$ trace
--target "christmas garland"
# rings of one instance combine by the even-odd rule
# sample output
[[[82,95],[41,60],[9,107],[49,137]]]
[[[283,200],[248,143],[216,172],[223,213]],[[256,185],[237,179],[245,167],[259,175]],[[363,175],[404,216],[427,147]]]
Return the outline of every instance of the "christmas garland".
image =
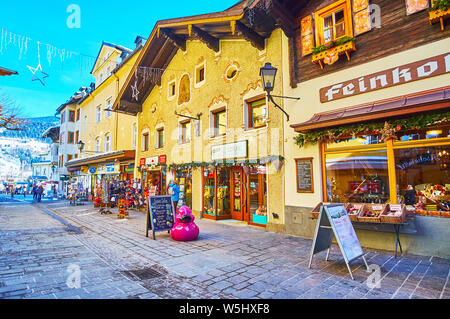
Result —
[[[303,147],[307,145],[314,145],[326,140],[333,142],[345,141],[360,135],[381,134],[382,140],[388,137],[397,138],[395,132],[411,130],[420,130],[435,125],[450,122],[450,111],[442,113],[428,114],[420,115],[404,119],[389,120],[384,122],[380,122],[364,123],[348,125],[332,128],[317,130],[299,134],[294,138],[295,142],[299,147]]]
[[[205,167],[212,166],[224,166],[228,167],[239,166],[248,166],[263,165],[277,160],[284,161],[284,157],[280,156],[269,156],[255,160],[225,160],[221,161],[203,162],[195,162],[179,164],[171,164],[167,167],[170,169],[185,169]]]

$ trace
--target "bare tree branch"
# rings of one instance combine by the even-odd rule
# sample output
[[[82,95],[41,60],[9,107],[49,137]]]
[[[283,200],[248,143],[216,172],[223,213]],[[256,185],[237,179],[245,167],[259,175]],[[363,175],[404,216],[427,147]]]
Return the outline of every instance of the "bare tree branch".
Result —
[[[19,131],[23,129],[23,125],[27,122],[22,118],[20,116],[21,110],[17,103],[10,97],[4,93],[0,91],[0,128],[3,128],[7,130]]]

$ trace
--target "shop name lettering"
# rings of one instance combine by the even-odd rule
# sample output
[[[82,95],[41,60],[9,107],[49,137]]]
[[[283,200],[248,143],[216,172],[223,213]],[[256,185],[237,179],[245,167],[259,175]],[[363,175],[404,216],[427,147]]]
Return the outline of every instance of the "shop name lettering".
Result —
[[[366,76],[361,77],[320,89],[320,99],[322,103],[373,91],[382,89],[427,78],[445,74],[450,72],[450,53],[446,53],[435,57],[408,64]]]

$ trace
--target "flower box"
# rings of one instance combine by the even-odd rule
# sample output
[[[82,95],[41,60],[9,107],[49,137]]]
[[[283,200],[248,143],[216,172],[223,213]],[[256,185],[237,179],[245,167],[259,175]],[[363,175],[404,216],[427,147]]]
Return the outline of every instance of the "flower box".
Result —
[[[439,10],[429,11],[429,17],[430,25],[434,24],[435,23],[440,22],[441,26],[441,30],[444,31],[444,24],[443,20],[449,18],[450,16],[450,8],[446,9],[448,10],[443,11]]]
[[[340,55],[345,54],[348,60],[350,60],[350,52],[356,51],[355,41],[350,41],[345,43],[326,50],[312,55],[312,62],[320,65],[321,69],[323,69],[323,63],[330,65],[337,61]]]

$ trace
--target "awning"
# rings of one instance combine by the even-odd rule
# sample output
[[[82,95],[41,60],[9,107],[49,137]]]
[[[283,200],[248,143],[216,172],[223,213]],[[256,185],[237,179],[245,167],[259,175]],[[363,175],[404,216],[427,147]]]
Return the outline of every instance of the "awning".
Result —
[[[135,150],[126,150],[122,151],[116,151],[105,153],[84,158],[80,159],[75,159],[67,162],[65,165],[68,168],[78,167],[92,165],[90,164],[95,164],[113,161],[117,160],[118,161],[123,161],[128,160],[135,159]]]
[[[1,67],[0,68],[0,76],[11,75],[18,74],[18,72],[16,71],[11,70]]]
[[[290,125],[297,132],[302,132],[350,124],[372,121],[379,121],[388,118],[407,116],[420,113],[448,109],[450,109],[450,86],[446,86],[438,89],[429,90],[397,97],[350,107],[343,108],[328,112],[318,113],[314,115],[311,119],[306,122]]]

